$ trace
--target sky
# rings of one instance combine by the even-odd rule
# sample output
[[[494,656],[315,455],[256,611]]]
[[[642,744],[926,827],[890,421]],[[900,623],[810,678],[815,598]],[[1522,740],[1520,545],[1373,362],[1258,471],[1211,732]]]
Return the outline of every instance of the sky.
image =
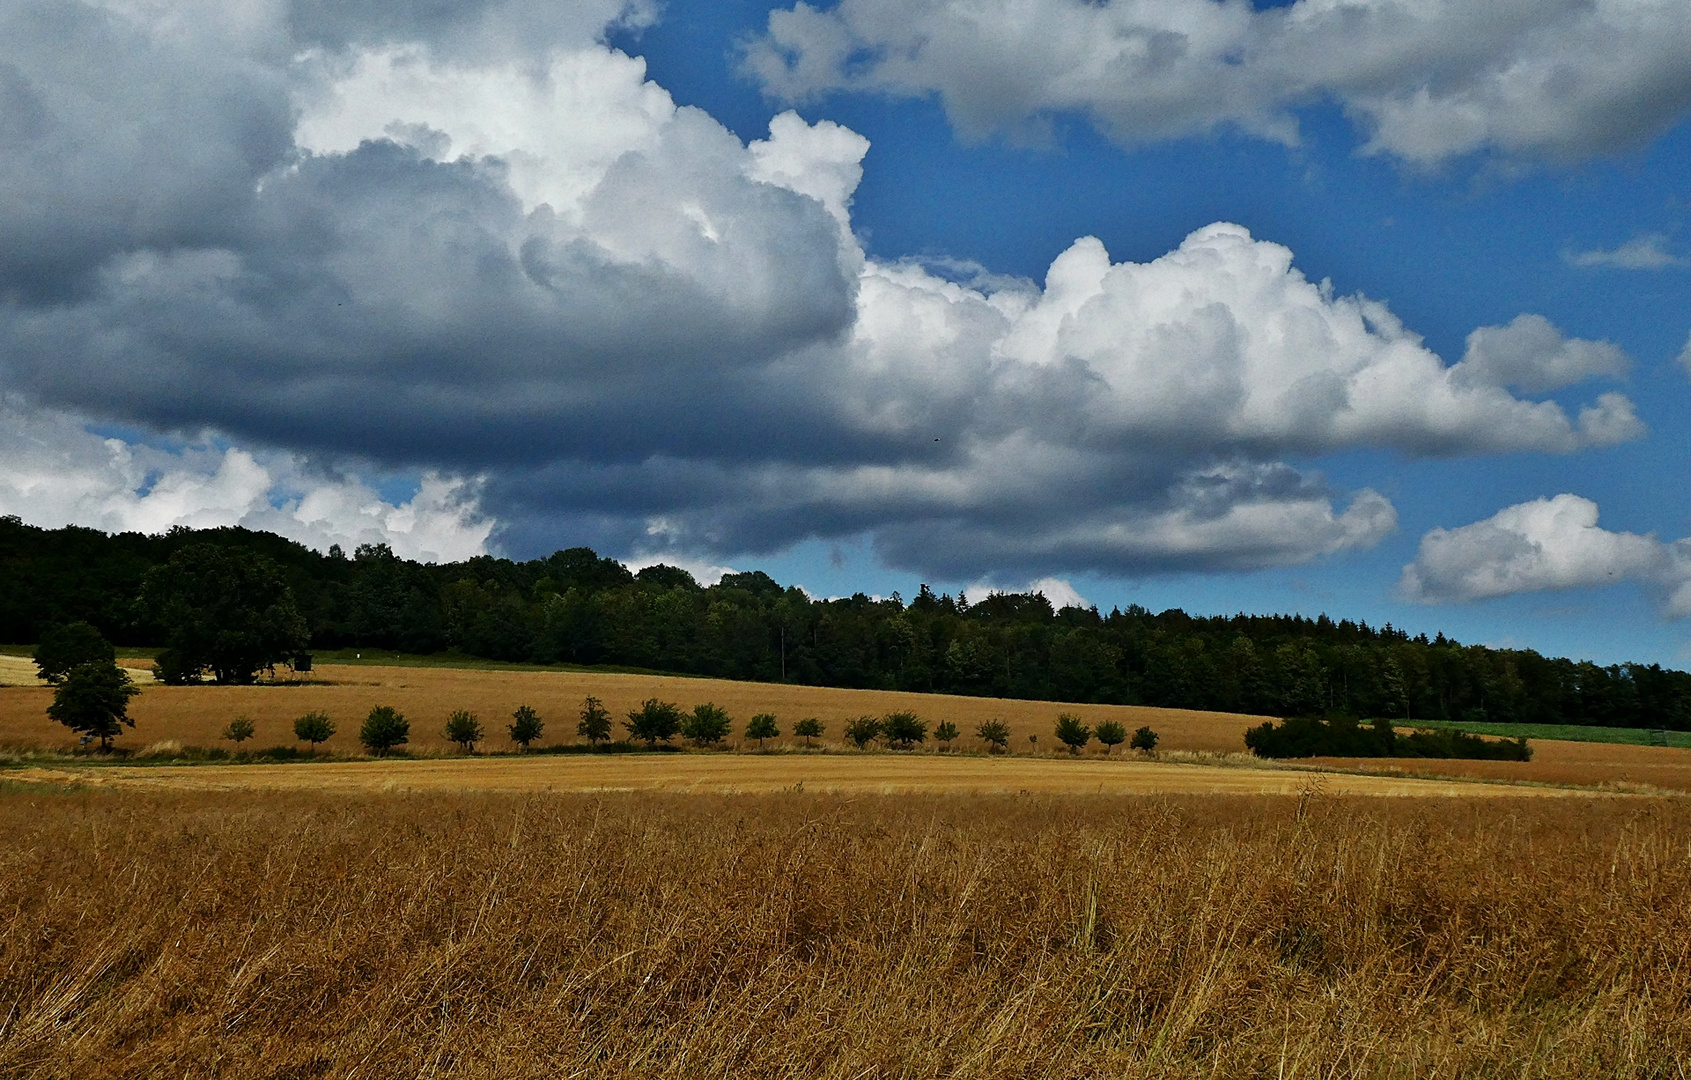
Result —
[[[268,528],[320,549],[378,542],[421,560],[535,556],[582,543],[632,563],[763,570],[819,596],[1038,588],[1058,603],[1331,615],[1555,654],[1691,666],[1691,431],[1691,0],[1133,0],[846,0],[809,4],[508,0],[14,0],[0,8],[0,511],[36,524],[161,531],[175,525]]]

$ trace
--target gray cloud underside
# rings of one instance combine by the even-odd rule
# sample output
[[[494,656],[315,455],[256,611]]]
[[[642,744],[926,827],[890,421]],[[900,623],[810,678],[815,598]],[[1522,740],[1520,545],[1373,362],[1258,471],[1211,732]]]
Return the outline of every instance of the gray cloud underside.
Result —
[[[844,0],[825,10],[803,3],[771,14],[767,33],[748,48],[746,63],[771,94],[798,101],[838,90],[939,97],[956,127],[967,137],[1035,129],[1057,113],[1082,112],[1113,138],[1128,142],[1184,137],[1226,125],[1285,143],[1297,141],[1296,107],[1327,100],[1338,102],[1366,130],[1367,149],[1426,166],[1479,150],[1556,159],[1579,159],[1639,144],[1677,122],[1691,103],[1691,9],[1681,0],[1313,0],[1258,11],[1246,0],[982,0]]]
[[[511,549],[529,551],[584,540],[621,552],[768,553],[807,536],[869,535],[894,566],[960,575],[1277,566],[1373,544],[1395,526],[1391,505],[1373,492],[1334,493],[1292,463],[1366,446],[1432,456],[1532,450],[1561,454],[1642,434],[1628,399],[1612,391],[1573,407],[1519,396],[1623,374],[1627,358],[1607,343],[1571,340],[1536,315],[1477,331],[1462,362],[1447,366],[1381,304],[1303,278],[1288,249],[1216,223],[1150,264],[1114,263],[1098,240],[1083,237],[1055,259],[1043,284],[976,275],[963,284],[921,264],[869,261],[850,230],[850,204],[868,142],[845,128],[783,114],[749,147],[700,110],[677,107],[637,61],[592,40],[608,20],[648,17],[620,6],[443,5],[421,25],[408,9],[276,3],[239,8],[161,5],[155,17],[66,2],[16,6],[0,17],[0,142],[0,377],[33,406],[163,430],[213,431],[279,452],[471,477]],[[46,459],[16,439],[4,453],[14,469]]]

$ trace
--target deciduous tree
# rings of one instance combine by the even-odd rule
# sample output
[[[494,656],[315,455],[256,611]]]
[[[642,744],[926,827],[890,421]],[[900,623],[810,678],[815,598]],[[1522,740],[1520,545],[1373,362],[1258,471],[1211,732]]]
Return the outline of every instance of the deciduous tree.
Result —
[[[781,733],[774,714],[768,713],[760,713],[753,716],[749,722],[746,731],[746,737],[756,739],[761,750],[765,740],[779,737]]]
[[[477,717],[472,713],[465,710],[456,710],[450,714],[443,730],[444,738],[456,744],[467,753],[474,753],[475,744],[483,739],[483,729]]]
[[[1055,728],[1056,737],[1071,749],[1071,753],[1078,753],[1090,740],[1093,734],[1091,728],[1075,715],[1065,713],[1058,716]]]
[[[385,756],[387,752],[408,742],[409,722],[400,712],[389,706],[377,706],[372,708],[360,729],[359,738],[362,745],[378,756]]]
[[[531,707],[524,704],[514,710],[512,723],[508,727],[510,738],[526,752],[531,744],[542,737],[544,730],[544,723],[537,712]]]
[[[79,664],[64,674],[47,709],[50,718],[81,734],[87,739],[99,738],[102,749],[109,749],[112,738],[120,734],[122,726],[134,727],[134,721],[127,716],[127,704],[139,691],[126,672],[112,662]]]
[[[612,732],[612,720],[610,712],[605,708],[601,700],[593,696],[588,696],[584,700],[576,730],[577,735],[587,739],[591,745],[610,740]]]
[[[336,733],[336,726],[329,716],[321,712],[310,712],[295,719],[293,729],[297,739],[309,742],[313,753],[316,745],[326,741]]]

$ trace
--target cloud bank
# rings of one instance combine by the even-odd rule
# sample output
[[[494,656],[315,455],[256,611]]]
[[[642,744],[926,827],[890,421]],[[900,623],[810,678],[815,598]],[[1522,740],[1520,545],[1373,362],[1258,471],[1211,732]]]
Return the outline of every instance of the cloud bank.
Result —
[[[16,399],[3,418],[18,445],[79,446],[93,494],[51,510],[89,522],[165,519],[151,474],[93,462],[81,424],[97,421],[215,437],[234,449],[158,468],[200,491],[222,519],[277,511],[275,486],[308,462],[429,475],[423,506],[375,508],[356,485],[341,500],[297,494],[296,529],[323,503],[321,535],[350,535],[384,513],[420,513],[445,530],[427,550],[468,550],[488,539],[523,554],[581,542],[623,555],[692,553],[699,561],[776,551],[803,538],[869,535],[887,563],[947,581],[1287,565],[1374,544],[1396,527],[1393,506],[1373,490],[1332,491],[1305,462],[1360,447],[1428,457],[1525,451],[1564,453],[1639,437],[1644,430],[1627,398],[1610,390],[1572,408],[1527,396],[1623,373],[1627,359],[1610,344],[1569,339],[1536,315],[1476,331],[1461,362],[1448,366],[1383,304],[1306,279],[1287,248],[1218,222],[1150,263],[1117,263],[1089,236],[1055,257],[1042,283],[960,273],[950,264],[868,259],[851,229],[851,203],[870,145],[849,129],[784,112],[750,145],[647,79],[644,63],[594,40],[608,22],[650,17],[619,5],[440,4],[428,12],[267,0],[239,6],[31,1],[0,12],[0,124],[0,377]],[[49,513],[19,491],[0,493],[1,512]],[[53,435],[21,435],[38,416],[56,417]]]
[[[1486,520],[1453,529],[1434,529],[1422,538],[1415,562],[1405,567],[1399,582],[1399,594],[1412,601],[1433,604],[1471,601],[1528,592],[1606,586],[1630,581],[1642,584],[1655,595],[1666,618],[1691,616],[1691,539],[1665,543],[1648,536],[1599,528],[1597,503],[1568,493],[1507,507]]]
[[[1296,108],[1321,101],[1336,101],[1367,134],[1365,152],[1388,154],[1423,167],[1480,150],[1573,161],[1640,143],[1674,124],[1691,104],[1691,54],[1683,48],[1691,17],[1681,0],[1311,0],[1259,10],[1246,0],[841,0],[826,10],[804,3],[770,14],[767,33],[749,47],[745,63],[773,95],[797,102],[838,90],[940,98],[955,127],[968,138],[1039,127],[1055,115],[1081,112],[1112,138],[1129,143],[1188,136],[1226,126],[1285,143],[1297,142]]]
[[[246,450],[201,441],[176,449],[164,449],[91,434],[76,418],[56,411],[19,409],[0,399],[0,514],[12,514],[44,527],[77,524],[113,532],[159,533],[179,525],[197,528],[236,526],[277,533],[324,552],[337,544],[349,555],[361,544],[388,544],[399,556],[432,562],[461,560],[484,553],[494,523],[478,513],[474,484],[426,473],[410,500],[391,503],[354,475],[324,476],[289,454],[267,454],[263,462]]]

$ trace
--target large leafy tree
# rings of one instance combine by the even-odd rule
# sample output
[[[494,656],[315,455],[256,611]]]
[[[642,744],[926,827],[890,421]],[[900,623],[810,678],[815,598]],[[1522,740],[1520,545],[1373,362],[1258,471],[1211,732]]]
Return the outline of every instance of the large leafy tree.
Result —
[[[115,659],[114,649],[95,627],[83,620],[52,628],[43,633],[34,653],[34,659],[42,678],[51,684],[58,685],[73,668],[90,663],[113,664]]]
[[[167,631],[166,648],[157,661],[161,679],[173,683],[200,682],[208,673],[218,684],[250,684],[261,672],[302,655],[309,642],[307,626],[280,570],[265,556],[244,548],[192,543],[149,572],[142,589],[142,601]]]
[[[126,715],[128,700],[139,692],[127,673],[110,661],[80,664],[64,674],[47,709],[47,716],[89,739],[99,738],[102,749],[109,748],[111,739],[120,734],[123,726],[134,727],[134,721]]]

